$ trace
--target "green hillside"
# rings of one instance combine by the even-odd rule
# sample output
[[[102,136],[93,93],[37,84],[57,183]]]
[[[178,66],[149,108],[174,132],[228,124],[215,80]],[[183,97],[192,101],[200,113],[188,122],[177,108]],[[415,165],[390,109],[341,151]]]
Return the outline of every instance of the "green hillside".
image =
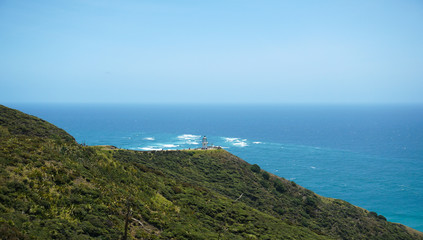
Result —
[[[142,152],[117,149],[105,146],[81,146],[66,132],[40,119],[0,105],[0,236],[5,239],[121,239],[124,234],[126,218],[128,221],[128,239],[423,239],[423,234],[399,224],[387,222],[384,217],[354,206],[344,201],[321,197],[294,183],[265,172],[256,165],[251,165],[224,150],[209,150]]]

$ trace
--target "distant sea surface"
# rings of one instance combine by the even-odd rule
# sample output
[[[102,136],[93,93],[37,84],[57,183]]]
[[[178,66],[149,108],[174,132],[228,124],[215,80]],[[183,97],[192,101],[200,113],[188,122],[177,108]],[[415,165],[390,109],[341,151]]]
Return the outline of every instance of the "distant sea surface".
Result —
[[[293,181],[323,196],[342,199],[356,205],[385,216],[389,221],[398,222],[423,232],[423,105],[371,106],[334,106],[222,105],[109,105],[8,104],[8,106],[42,118],[62,128],[75,137],[78,142],[90,145],[112,145],[126,149],[141,150],[196,148],[200,146],[202,137],[206,135],[209,143],[221,146],[252,164],[256,163],[269,172]]]

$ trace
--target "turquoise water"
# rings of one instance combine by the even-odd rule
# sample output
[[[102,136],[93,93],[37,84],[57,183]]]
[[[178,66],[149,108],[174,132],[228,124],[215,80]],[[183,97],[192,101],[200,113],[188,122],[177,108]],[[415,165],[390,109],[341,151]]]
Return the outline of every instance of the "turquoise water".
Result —
[[[92,145],[109,144],[124,148],[138,150],[198,148],[203,135],[207,136],[209,142],[223,147],[234,154],[251,163],[257,163],[265,170],[293,181],[323,196],[342,199],[385,216],[389,221],[398,222],[423,231],[423,106],[259,106],[237,105],[226,106],[164,105],[65,105],[18,104],[9,106],[42,118],[64,129],[74,136],[78,142]]]

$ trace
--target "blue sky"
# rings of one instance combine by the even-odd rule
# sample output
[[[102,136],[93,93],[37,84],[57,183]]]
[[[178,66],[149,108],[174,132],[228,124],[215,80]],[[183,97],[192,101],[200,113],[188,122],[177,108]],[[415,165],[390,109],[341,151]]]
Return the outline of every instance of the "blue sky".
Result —
[[[28,1],[0,0],[0,103],[12,102],[169,103],[402,103],[423,103],[423,0],[325,1],[269,1],[233,0],[193,1],[185,0],[108,1],[90,0]]]

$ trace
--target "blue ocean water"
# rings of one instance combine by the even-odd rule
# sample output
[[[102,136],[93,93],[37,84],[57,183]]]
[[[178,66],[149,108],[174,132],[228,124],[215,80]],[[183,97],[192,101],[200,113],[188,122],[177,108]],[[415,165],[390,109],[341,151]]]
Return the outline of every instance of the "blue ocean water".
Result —
[[[289,106],[267,105],[102,105],[15,104],[8,106],[42,118],[64,129],[74,136],[78,142],[90,145],[114,145],[121,148],[140,150],[194,148],[198,147],[203,135],[207,136],[209,143],[221,146],[250,163],[257,163],[265,170],[293,181],[323,196],[342,199],[353,204],[384,215],[389,221],[398,222],[414,228],[423,232],[423,105],[371,106]]]

